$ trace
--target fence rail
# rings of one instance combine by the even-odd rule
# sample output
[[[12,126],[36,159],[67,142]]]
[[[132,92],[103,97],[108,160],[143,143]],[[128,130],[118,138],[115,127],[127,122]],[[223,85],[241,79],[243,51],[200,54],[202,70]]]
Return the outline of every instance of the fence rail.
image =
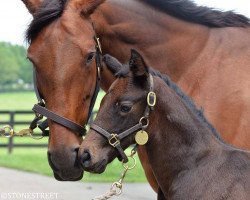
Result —
[[[32,119],[33,119],[34,115],[34,112],[32,111],[25,111],[27,110],[21,111],[13,111],[3,110],[1,111],[0,112],[0,125],[9,125],[15,129],[16,126],[19,125],[29,126]],[[6,148],[8,149],[8,153],[10,153],[12,152],[14,148],[44,148],[48,146],[47,144],[24,144],[26,143],[20,144],[15,144],[13,140],[13,138],[9,138],[7,143],[5,143],[3,144],[0,139],[0,148]],[[28,116],[28,115],[32,116],[31,119],[31,120],[16,120],[16,117],[19,116]],[[92,123],[93,120],[96,113],[97,112],[93,112],[90,119],[90,123]],[[2,120],[2,118],[3,116],[8,117],[8,120]],[[36,135],[41,137],[41,133],[37,133]]]
[[[22,125],[29,126],[31,120],[23,121],[25,120],[16,120],[16,117],[19,116],[25,116],[29,115],[32,116],[31,119],[34,117],[34,112],[32,111],[25,111],[27,110],[21,111],[13,111],[4,110],[0,111],[0,125],[9,125],[15,129],[16,126],[18,125]],[[8,149],[8,153],[10,153],[12,152],[14,148],[24,148],[22,147],[29,148],[43,148],[47,147],[47,144],[25,144],[27,143],[19,144],[15,144],[13,140],[13,138],[9,138],[7,143],[0,143],[0,148],[6,148]],[[8,117],[8,120],[2,120],[3,115]],[[37,134],[40,135],[41,135],[41,133]]]

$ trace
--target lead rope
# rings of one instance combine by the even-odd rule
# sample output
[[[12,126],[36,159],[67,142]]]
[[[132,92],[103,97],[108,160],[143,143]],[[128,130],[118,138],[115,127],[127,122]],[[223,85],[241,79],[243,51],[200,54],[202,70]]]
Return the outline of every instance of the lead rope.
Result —
[[[10,138],[15,136],[20,137],[28,136],[32,138],[32,139],[39,140],[43,138],[44,137],[43,135],[39,137],[40,136],[35,136],[33,130],[29,128],[30,129],[23,129],[17,132],[15,131],[14,130],[10,125],[6,125],[1,128],[0,129],[0,135],[1,137]]]
[[[118,181],[113,183],[111,186],[110,190],[108,191],[104,194],[96,197],[91,200],[107,200],[113,197],[113,196],[117,196],[121,195],[123,191],[122,192],[124,180],[127,173],[129,171],[133,170],[136,166],[136,160],[134,156],[135,156],[136,152],[136,147],[131,150],[131,154],[127,157],[130,158],[131,158],[133,163],[131,164],[133,165],[129,166],[129,162],[127,163],[122,163],[124,170],[121,175],[119,180]]]

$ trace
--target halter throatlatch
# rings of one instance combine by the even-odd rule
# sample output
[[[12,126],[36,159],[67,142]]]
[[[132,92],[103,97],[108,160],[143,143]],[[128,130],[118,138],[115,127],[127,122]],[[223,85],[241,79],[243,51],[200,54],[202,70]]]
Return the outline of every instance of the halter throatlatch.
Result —
[[[152,111],[156,103],[156,95],[153,90],[153,79],[151,74],[149,74],[150,91],[149,92],[147,96],[147,105],[145,109],[143,117],[139,120],[139,123],[119,134],[114,133],[110,133],[99,126],[95,124],[92,124],[90,128],[94,130],[98,133],[106,138],[111,146],[115,148],[116,148],[124,163],[128,162],[128,158],[125,153],[122,147],[121,146],[121,140],[134,133],[138,131],[135,137],[135,138],[137,145],[143,145],[147,143],[148,139],[148,135],[146,131],[145,130],[148,126],[149,125],[149,121],[148,116],[149,118],[150,111]]]
[[[49,136],[49,132],[50,131],[46,130],[48,127],[48,119],[49,119],[73,131],[77,133],[81,136],[84,136],[86,133],[86,127],[78,124],[49,110],[46,107],[45,103],[38,90],[37,83],[36,73],[34,69],[33,73],[34,87],[35,92],[38,102],[39,103],[35,104],[32,110],[35,112],[36,116],[30,125],[30,131],[32,131],[37,127],[41,129],[43,136]],[[89,122],[95,103],[100,89],[100,82],[101,76],[100,78],[101,68],[101,59],[102,51],[99,39],[95,34],[94,39],[96,43],[96,56],[95,58],[97,71],[95,89],[94,93],[92,97],[88,114],[87,123]],[[43,118],[44,117],[48,118],[46,120],[40,123],[39,123]]]

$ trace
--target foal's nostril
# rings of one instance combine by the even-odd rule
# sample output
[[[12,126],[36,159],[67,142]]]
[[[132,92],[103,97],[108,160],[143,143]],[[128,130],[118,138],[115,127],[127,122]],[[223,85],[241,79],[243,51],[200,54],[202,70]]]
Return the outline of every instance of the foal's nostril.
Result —
[[[84,167],[88,167],[90,163],[91,158],[90,154],[88,150],[85,150],[83,153],[82,157],[81,158],[83,168]]]
[[[91,159],[91,157],[89,151],[85,150],[82,157],[82,161],[87,161]]]

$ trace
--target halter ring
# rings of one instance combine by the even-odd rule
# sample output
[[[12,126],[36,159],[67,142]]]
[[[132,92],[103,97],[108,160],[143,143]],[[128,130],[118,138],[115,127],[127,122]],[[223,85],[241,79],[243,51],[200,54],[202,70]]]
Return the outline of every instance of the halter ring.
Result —
[[[14,131],[12,127],[8,125],[7,125],[3,127],[3,131],[4,130],[2,135],[7,138],[9,138],[13,136],[14,135]]]
[[[135,168],[137,164],[136,161],[135,157],[133,156],[129,156],[127,157],[132,159],[131,167],[130,165],[129,167],[129,162],[125,163],[122,163],[124,168],[124,169],[131,170]]]
[[[149,119],[145,117],[142,117],[139,122],[142,126],[144,129],[148,127],[149,123]]]

